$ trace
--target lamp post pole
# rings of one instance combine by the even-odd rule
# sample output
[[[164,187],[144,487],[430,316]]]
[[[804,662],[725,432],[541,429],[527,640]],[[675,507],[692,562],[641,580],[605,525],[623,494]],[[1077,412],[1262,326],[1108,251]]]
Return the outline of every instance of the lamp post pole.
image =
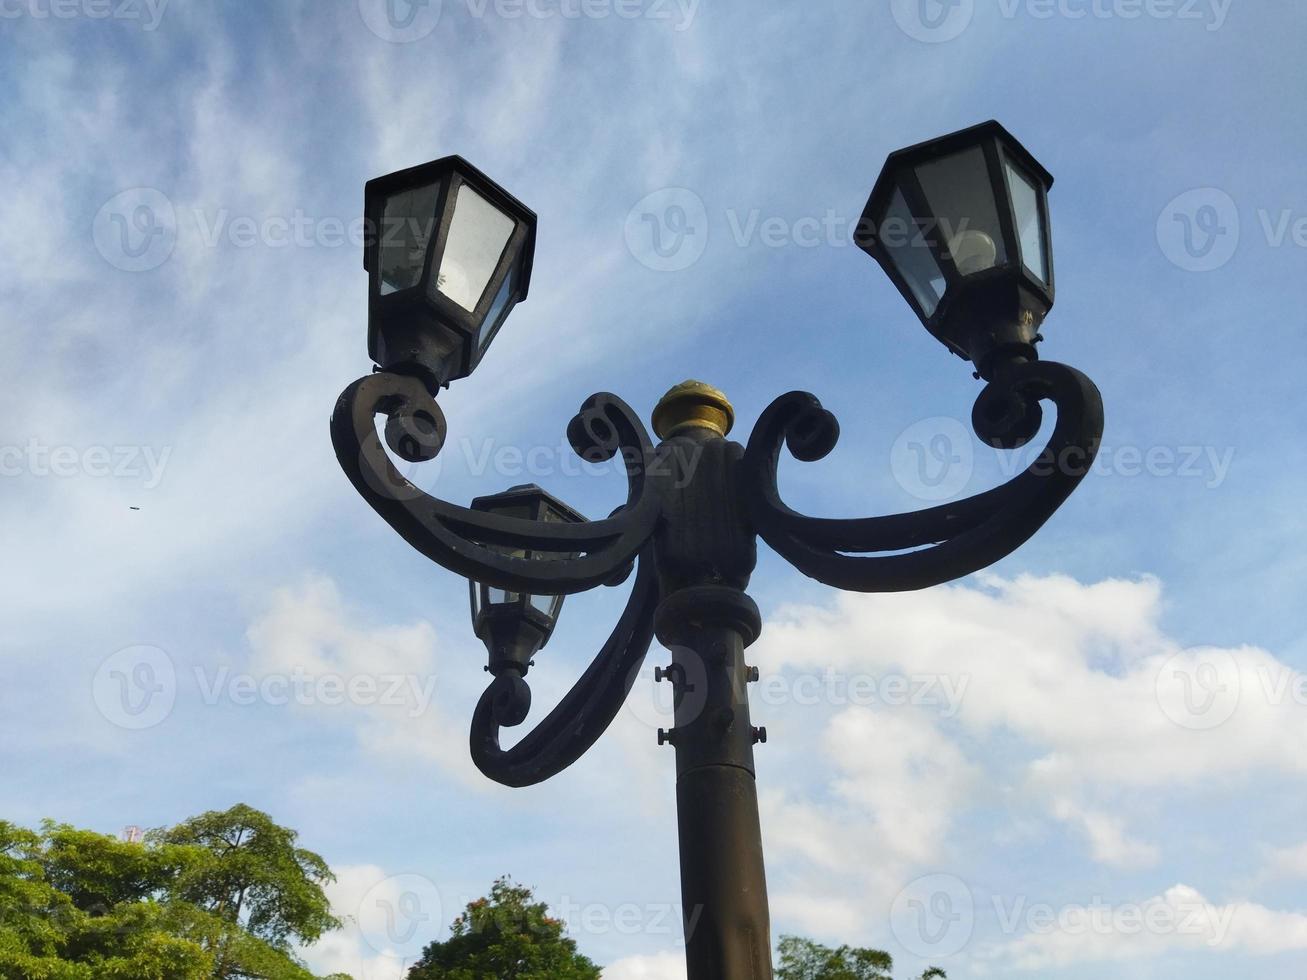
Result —
[[[777,472],[783,449],[805,463],[824,458],[838,443],[839,424],[812,394],[791,390],[765,408],[744,445],[728,440],[735,412],[722,392],[696,381],[669,390],[653,412],[654,446],[636,412],[613,394],[586,398],[566,429],[573,450],[590,463],[619,458],[628,482],[626,503],[607,518],[589,521],[538,487],[524,486],[458,506],[426,493],[401,474],[380,442],[377,414],[390,452],[412,463],[436,458],[448,429],[436,396],[442,387],[471,373],[529,285],[536,223],[534,214],[461,158],[450,157],[368,182],[365,211],[376,233],[364,251],[370,278],[369,345],[378,369],[345,388],[331,417],[331,435],[339,463],[359,493],[415,550],[470,581],[474,627],[487,645],[492,680],[473,712],[469,744],[474,764],[490,779],[514,788],[535,785],[562,772],[588,751],[621,710],[655,635],[672,652],[671,666],[654,674],[674,685],[674,726],[657,737],[676,749],[679,844],[689,980],[769,980],[772,976],[770,932],[753,748],[767,737],[751,720],[747,689],[757,675],[744,656],[761,629],[759,610],[746,593],[760,538],[796,570],[835,589],[868,593],[916,590],[959,579],[1004,558],[1031,537],[1067,499],[1091,468],[1105,423],[1100,392],[1082,372],[1038,357],[1039,330],[1054,300],[1047,197],[1052,178],[1004,128],[992,122],[892,154],[871,196],[858,243],[880,263],[926,328],[955,353],[970,360],[984,384],[971,414],[975,434],[994,449],[1016,450],[1040,434],[1045,400],[1058,409],[1047,443],[1030,467],[1004,484],[962,500],[903,514],[852,519],[813,518],[790,509],[778,491]],[[554,709],[508,749],[501,745],[501,730],[521,725],[530,714],[529,670],[553,631],[565,596],[623,582],[636,572],[623,614],[590,665]]]
[[[754,743],[765,736],[751,724],[747,687],[751,674],[743,652],[759,635],[762,623],[756,604],[743,592],[756,563],[756,543],[742,504],[741,447],[724,439],[734,412],[720,391],[692,382],[672,390],[653,413],[665,470],[663,507],[665,520],[654,539],[654,557],[665,594],[654,617],[657,637],[672,653],[672,665],[664,678],[675,686],[675,728],[658,736],[675,747],[682,898],[689,976],[764,980],[771,977],[770,929],[753,753]]]

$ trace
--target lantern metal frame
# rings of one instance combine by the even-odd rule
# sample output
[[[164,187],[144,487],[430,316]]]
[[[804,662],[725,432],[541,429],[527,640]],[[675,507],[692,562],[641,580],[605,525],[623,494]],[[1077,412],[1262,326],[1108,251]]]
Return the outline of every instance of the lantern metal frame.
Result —
[[[1039,328],[1055,302],[1055,269],[1048,193],[1055,179],[1021,143],[998,122],[992,120],[890,153],[868,200],[855,237],[858,245],[875,258],[928,331],[959,356],[973,361],[981,375],[989,378],[988,361],[994,350],[1013,346],[1029,353],[1040,339]],[[996,212],[1005,260],[986,270],[970,274],[960,274],[940,223],[941,215],[936,214],[918,178],[918,167],[977,149],[985,162],[985,178]],[[922,241],[909,247],[927,247],[946,285],[934,309],[927,313],[883,239],[882,228],[896,193],[901,193],[917,226],[912,230]],[[1021,243],[1014,195],[1007,176],[1008,163],[1030,178],[1039,211],[1039,231],[1047,282],[1028,269]]]
[[[548,609],[541,609],[535,602],[541,595],[525,591],[498,590],[489,584],[469,579],[469,597],[473,631],[486,645],[489,658],[488,670],[493,674],[505,669],[518,669],[524,674],[531,664],[531,657],[546,647],[556,625],[565,596],[544,594],[550,601]],[[513,487],[503,492],[474,499],[470,507],[476,511],[503,516],[515,516],[510,512],[526,510],[532,512],[528,519],[556,523],[576,524],[585,522],[586,518],[567,504],[532,483]],[[522,557],[535,560],[549,560],[560,556],[545,557],[525,549]],[[495,590],[515,597],[510,600],[494,601],[490,595]],[[576,557],[573,552],[560,557]]]
[[[368,230],[363,263],[369,274],[369,355],[380,368],[420,376],[432,391],[468,375],[477,367],[508,314],[502,314],[496,324],[485,323],[507,278],[516,276],[508,309],[527,298],[533,265],[537,222],[536,214],[462,157],[454,155],[369,180],[365,186],[365,226]],[[468,310],[430,284],[443,259],[455,215],[459,189],[466,185],[514,222],[514,226],[497,263],[473,310]],[[434,185],[437,189],[421,274],[415,285],[389,293],[382,293],[380,252],[392,230],[385,217],[386,203],[393,195]],[[481,331],[488,326],[492,333],[482,338]]]

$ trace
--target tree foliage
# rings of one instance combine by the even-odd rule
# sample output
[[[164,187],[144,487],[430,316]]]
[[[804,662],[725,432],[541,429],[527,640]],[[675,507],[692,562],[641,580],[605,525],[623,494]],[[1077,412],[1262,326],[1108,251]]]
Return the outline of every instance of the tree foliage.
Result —
[[[576,942],[564,935],[565,923],[549,915],[546,903],[534,902],[531,890],[503,878],[495,882],[488,897],[471,902],[452,925],[449,940],[430,943],[407,976],[411,980],[600,980],[600,970],[592,961],[577,952]]]
[[[782,936],[778,947],[779,961],[776,972],[776,980],[891,980],[892,958],[890,954],[880,950],[843,946],[832,948],[795,936]],[[946,980],[947,976],[943,970],[931,967],[918,980]]]
[[[267,815],[242,804],[222,812],[209,812],[170,829],[153,831],[140,844],[48,821],[36,832],[0,820],[0,977],[36,980],[313,980],[313,976],[293,954],[293,942],[310,943],[336,925],[321,887],[333,878],[320,856],[295,847],[295,833],[274,823]]]

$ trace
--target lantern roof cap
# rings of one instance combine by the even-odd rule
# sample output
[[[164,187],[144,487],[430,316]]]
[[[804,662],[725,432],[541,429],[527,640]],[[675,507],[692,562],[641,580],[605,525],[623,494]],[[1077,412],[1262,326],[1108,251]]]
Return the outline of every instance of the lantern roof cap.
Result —
[[[578,511],[534,483],[515,485],[502,492],[475,498],[471,504],[471,509],[481,511],[490,511],[501,505],[511,505],[524,500],[533,500],[545,503],[552,509],[559,513],[570,523],[585,523],[588,519]]]
[[[1051,187],[1054,177],[1017,138],[997,120],[990,120],[973,126],[890,152],[877,183],[904,165],[942,157],[988,138],[998,138],[1025,167],[1047,187]]]
[[[879,233],[877,219],[888,206],[889,197],[897,186],[895,176],[902,170],[928,161],[942,158],[988,139],[995,139],[1002,142],[1011,155],[1037,180],[1041,181],[1045,190],[1050,189],[1055,179],[1010,131],[995,119],[890,152],[874,185],[855,233],[855,242],[866,251],[875,248]]]

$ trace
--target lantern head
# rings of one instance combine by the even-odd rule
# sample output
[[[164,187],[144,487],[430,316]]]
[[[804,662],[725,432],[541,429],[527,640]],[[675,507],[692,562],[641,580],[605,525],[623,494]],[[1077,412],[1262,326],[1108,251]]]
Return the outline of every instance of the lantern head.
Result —
[[[981,375],[989,378],[995,359],[1016,356],[1034,360],[1039,329],[1055,298],[1047,193],[1054,179],[1002,125],[992,121],[890,154],[872,192],[857,233],[857,244],[875,258],[929,331],[957,354],[974,362]]]
[[[487,646],[491,671],[496,674],[506,666],[525,674],[532,656],[546,644],[556,625],[564,596],[534,595],[495,588],[482,583],[470,582],[471,608],[474,630]],[[478,498],[472,502],[472,509],[501,516],[536,521],[582,523],[586,518],[536,485],[530,484],[512,488],[502,493]],[[528,549],[497,548],[502,552],[516,557],[538,560],[556,560],[574,555]]]
[[[460,156],[453,156],[377,178],[365,184],[365,268],[369,274],[369,354],[381,369],[420,376],[432,391],[472,373],[515,304],[526,298],[532,266],[537,216]]]

